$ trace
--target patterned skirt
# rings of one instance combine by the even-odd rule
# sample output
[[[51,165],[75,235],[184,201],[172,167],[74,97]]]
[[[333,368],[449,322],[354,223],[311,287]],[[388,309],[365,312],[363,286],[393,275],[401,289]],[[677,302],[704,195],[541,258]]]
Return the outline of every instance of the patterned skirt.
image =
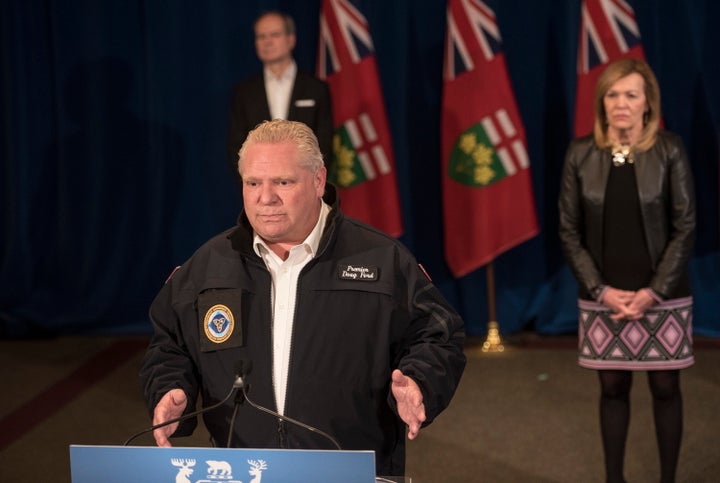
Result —
[[[691,366],[694,362],[692,343],[692,325],[693,303],[692,297],[685,297],[665,301],[648,309],[644,317],[638,320],[613,320],[610,316],[612,312],[607,306],[591,301],[578,299],[579,313],[579,352],[578,361],[580,366],[593,369],[650,370],[660,370],[681,369]]]

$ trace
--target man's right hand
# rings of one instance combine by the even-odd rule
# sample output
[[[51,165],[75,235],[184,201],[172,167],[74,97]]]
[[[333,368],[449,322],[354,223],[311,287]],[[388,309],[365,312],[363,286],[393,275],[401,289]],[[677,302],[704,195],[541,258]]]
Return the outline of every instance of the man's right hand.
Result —
[[[153,426],[181,416],[187,405],[187,397],[183,390],[179,389],[172,389],[163,396],[154,409],[153,420]],[[168,439],[177,429],[179,423],[174,423],[154,430],[153,433],[157,446],[162,447],[168,447],[172,446]]]

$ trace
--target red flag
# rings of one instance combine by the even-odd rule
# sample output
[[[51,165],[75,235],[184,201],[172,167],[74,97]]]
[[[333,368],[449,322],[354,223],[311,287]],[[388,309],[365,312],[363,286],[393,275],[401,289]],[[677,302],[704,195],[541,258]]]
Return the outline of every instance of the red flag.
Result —
[[[580,35],[577,60],[577,87],[575,111],[575,136],[587,135],[593,131],[594,116],[593,107],[594,92],[597,81],[604,68],[611,62],[624,58],[632,58],[645,59],[640,34],[633,10],[625,0],[583,0],[581,10]]]
[[[348,215],[372,225],[396,237],[402,234],[402,223],[391,138],[378,75],[374,48],[367,21],[360,11],[347,0],[323,0],[320,18],[320,35],[317,74],[328,82],[332,97],[335,129],[334,142],[334,162],[330,165],[329,180],[339,188],[343,211]]]
[[[501,37],[494,13],[486,4],[479,0],[448,0],[442,121],[443,190],[446,258],[453,275],[460,277],[491,261],[500,254],[536,235],[538,230],[524,130],[507,72]]]

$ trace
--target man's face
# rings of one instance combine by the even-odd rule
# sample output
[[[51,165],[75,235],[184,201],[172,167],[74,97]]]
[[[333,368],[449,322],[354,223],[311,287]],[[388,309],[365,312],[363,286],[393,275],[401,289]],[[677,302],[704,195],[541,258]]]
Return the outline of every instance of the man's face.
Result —
[[[258,57],[264,64],[270,64],[278,62],[282,62],[290,59],[296,40],[294,35],[288,34],[287,35],[284,22],[281,17],[275,14],[268,14],[258,20],[255,26],[255,44]]]
[[[291,141],[274,144],[255,143],[249,146],[245,153],[242,172],[244,209],[251,224],[257,233],[269,244],[281,244],[296,245],[304,241],[317,223],[321,204],[320,200],[324,192],[326,176],[326,170],[323,166],[316,174],[300,166],[298,149]]]

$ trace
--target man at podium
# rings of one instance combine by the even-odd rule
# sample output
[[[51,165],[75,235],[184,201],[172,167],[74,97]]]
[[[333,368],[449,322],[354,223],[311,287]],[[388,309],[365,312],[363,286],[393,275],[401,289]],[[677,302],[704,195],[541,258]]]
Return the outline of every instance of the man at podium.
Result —
[[[326,182],[326,171],[315,134],[305,124],[275,119],[254,128],[240,150],[238,168],[242,179],[244,208],[236,226],[210,239],[168,279],[151,305],[150,316],[155,331],[139,372],[154,425],[195,411],[199,397],[205,409],[223,401],[240,371],[249,400],[235,399],[203,414],[204,422],[217,446],[258,448],[375,450],[377,475],[404,475],[405,466],[405,435],[411,440],[449,404],[465,367],[463,321],[436,288],[410,252],[398,240],[342,214],[335,188]],[[198,422],[192,418],[153,431],[158,446],[170,446],[169,437],[190,435]],[[256,410],[251,401],[283,417]],[[283,416],[304,424],[291,424]]]

